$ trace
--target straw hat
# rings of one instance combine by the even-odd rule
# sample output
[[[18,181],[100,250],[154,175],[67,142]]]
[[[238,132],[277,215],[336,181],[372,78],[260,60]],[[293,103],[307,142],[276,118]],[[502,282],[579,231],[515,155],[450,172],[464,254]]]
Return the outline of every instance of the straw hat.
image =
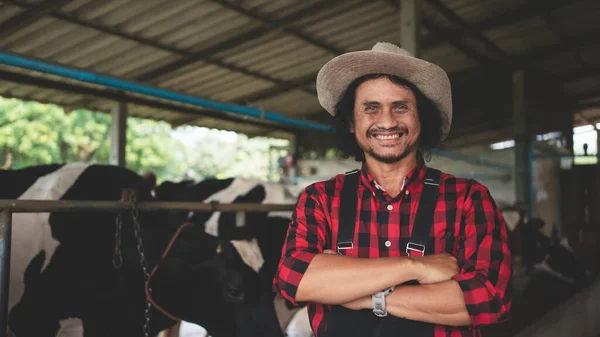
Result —
[[[433,102],[446,117],[447,122],[443,127],[442,140],[446,138],[450,129],[452,117],[452,105],[451,86],[448,76],[445,71],[436,65],[413,56],[407,51],[393,44],[385,42],[377,42],[371,50],[367,50],[345,53],[334,58],[324,65],[318,73],[316,84],[319,102],[331,115],[335,115],[335,107],[349,84],[357,78],[368,74],[381,73],[394,75],[402,78],[412,83],[428,98]]]

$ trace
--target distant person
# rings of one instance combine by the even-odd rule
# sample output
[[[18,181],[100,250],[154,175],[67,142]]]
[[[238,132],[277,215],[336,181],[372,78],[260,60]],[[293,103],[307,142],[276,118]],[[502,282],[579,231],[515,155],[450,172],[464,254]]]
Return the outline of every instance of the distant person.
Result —
[[[511,258],[507,242],[507,226],[487,188],[476,181],[458,178],[425,166],[423,151],[437,147],[448,135],[452,119],[451,87],[447,74],[438,66],[410,55],[407,51],[389,43],[377,43],[372,50],[352,52],[335,57],[320,70],[316,83],[319,102],[334,118],[337,134],[346,153],[362,163],[362,168],[307,187],[299,197],[274,281],[274,290],[293,304],[307,303],[312,329],[317,337],[376,336],[386,337],[481,336],[480,327],[508,320],[511,303]]]

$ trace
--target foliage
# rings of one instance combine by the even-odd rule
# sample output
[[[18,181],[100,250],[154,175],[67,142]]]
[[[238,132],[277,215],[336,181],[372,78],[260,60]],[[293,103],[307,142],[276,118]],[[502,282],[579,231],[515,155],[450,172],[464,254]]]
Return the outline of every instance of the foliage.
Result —
[[[251,138],[237,133],[190,126],[182,126],[174,130],[168,123],[130,117],[127,122],[126,149],[126,166],[139,173],[146,171],[153,171],[159,180],[199,179],[212,176],[221,178],[235,176],[256,178],[264,180],[278,180],[277,158],[285,154],[288,141],[263,138]],[[16,169],[34,165],[68,162],[109,163],[110,150],[110,135],[111,115],[81,109],[66,113],[59,106],[9,99],[0,98],[0,165],[4,168]]]

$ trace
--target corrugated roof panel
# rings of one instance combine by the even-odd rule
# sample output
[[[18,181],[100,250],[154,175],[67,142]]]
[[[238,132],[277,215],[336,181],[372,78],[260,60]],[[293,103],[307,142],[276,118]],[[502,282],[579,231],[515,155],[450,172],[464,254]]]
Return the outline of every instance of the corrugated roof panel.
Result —
[[[0,46],[6,49],[10,49],[13,51],[17,51],[16,47],[17,48],[22,47],[22,45],[26,44],[29,39],[35,38],[40,35],[40,32],[45,32],[44,28],[51,24],[55,22],[53,19],[46,17],[38,20],[27,26],[20,29],[13,33],[8,36],[4,37],[0,40]]]
[[[337,45],[341,46],[346,50],[356,50],[357,47],[356,40],[361,41],[360,44],[363,44],[365,40],[371,39],[373,41],[369,44],[372,45],[381,40],[380,35],[388,31],[390,27],[397,27],[397,35],[400,36],[399,23],[394,18],[384,14],[379,13],[379,16],[375,18],[366,18],[364,22],[360,21],[356,24],[360,26],[360,29],[355,31],[349,29],[347,30],[341,30],[325,37]],[[374,13],[375,16],[378,13]]]
[[[310,47],[309,45],[297,38],[280,34],[271,34],[271,40],[259,46],[249,46],[243,49],[236,48],[237,52],[235,53],[229,53],[228,57],[220,56],[220,57],[224,62],[237,64],[241,66],[245,66],[258,60],[262,60],[266,57],[271,57],[281,51],[287,51],[296,48],[306,48]]]
[[[316,23],[304,29],[307,32],[324,39],[330,38],[341,32],[345,32],[349,31],[360,32],[362,29],[361,25],[382,17],[389,15],[389,11],[386,12],[385,8],[378,2],[373,2],[362,8],[345,13],[339,16],[334,16]]]
[[[91,0],[72,0],[62,7],[61,6],[61,11],[68,12],[74,12],[83,7],[87,5],[88,5]]]
[[[120,8],[127,8],[127,6],[135,6],[136,1],[122,1],[116,0],[96,1],[92,0],[77,9],[71,13],[82,19],[89,20],[94,20],[99,18],[112,12],[113,13]]]
[[[510,54],[521,54],[527,50],[541,47],[558,42],[558,37],[555,31],[549,25],[545,19],[540,17],[534,17],[509,26],[507,26],[486,32],[485,35],[503,50]]]
[[[108,58],[112,58],[119,57],[123,53],[134,48],[148,48],[146,47],[142,47],[132,41],[115,38],[112,43],[108,43],[104,48],[97,48],[90,52],[69,62],[77,67],[94,70],[97,64]]]
[[[563,33],[566,38],[581,35],[585,33],[596,32],[600,31],[600,20],[597,19],[600,17],[600,2],[596,1],[581,1],[577,3],[563,8],[553,13],[552,17],[556,20],[556,23]]]
[[[209,85],[212,80],[224,77],[225,76],[232,75],[234,74],[230,72],[221,68],[212,68],[213,70],[209,72],[205,72],[205,68],[200,68],[196,71],[190,71],[190,76],[183,80],[178,81],[168,86],[172,88],[177,91],[184,91],[188,89],[193,88],[197,89],[197,86],[204,85]]]
[[[478,22],[483,22],[488,19],[511,9],[515,9],[520,7],[527,3],[527,0],[513,0],[509,1],[503,0],[486,0],[484,3],[479,0],[454,0],[452,1],[442,1],[445,5],[456,13],[460,17],[467,22],[473,23]]]
[[[223,51],[215,54],[214,57],[222,59],[226,59],[227,57],[231,57],[241,53],[246,52],[253,49],[266,49],[271,50],[272,48],[268,45],[275,40],[279,39],[283,37],[280,31],[276,30],[267,33],[264,35],[254,39],[248,40],[243,43],[235,45],[231,45],[230,47]],[[239,32],[239,36],[243,34],[243,32]]]
[[[369,5],[362,0],[346,0],[344,1],[337,1],[333,3],[331,1],[329,6],[318,13],[313,15],[296,20],[292,23],[294,27],[301,27],[305,29],[309,28],[325,20],[331,20],[336,18],[341,17],[346,14],[353,11],[360,11],[362,7]]]
[[[23,9],[19,7],[4,3],[0,3],[0,24],[24,12],[24,9]]]
[[[125,69],[123,69],[123,73],[120,75],[124,78],[131,79],[135,79],[142,74],[146,73],[168,63],[173,62],[175,58],[172,53],[164,52],[159,52],[157,53],[152,53],[148,54],[143,57],[143,62],[136,62],[132,63]]]
[[[287,114],[291,116],[298,116],[304,114],[312,113],[319,110],[320,105],[319,105],[315,95],[308,94],[298,90],[288,92],[276,97],[252,103],[252,106],[264,109],[268,111],[273,111]]]
[[[74,49],[78,49],[80,45],[86,41],[94,40],[100,33],[90,30],[80,30],[75,26],[63,25],[66,27],[70,27],[77,30],[75,31],[70,29],[65,31],[61,34],[52,39],[48,39],[44,42],[37,44],[34,48],[29,51],[29,53],[43,59],[53,59],[55,55],[59,54],[62,52],[73,52]]]
[[[302,78],[315,73],[328,61],[334,56],[326,52],[322,52],[320,53],[316,53],[306,57],[296,64],[292,66],[282,65],[277,59],[269,65],[272,76],[286,80],[294,80],[298,78]],[[303,71],[299,71],[299,69],[304,69]]]
[[[200,77],[195,79],[195,81],[189,83],[184,89],[187,92],[193,92],[198,95],[203,96],[210,97],[214,94],[232,88],[257,81],[253,78],[236,73],[230,72],[217,77],[211,76],[207,78]]]
[[[254,93],[258,92],[267,88],[271,86],[270,82],[264,81],[258,81],[252,80],[245,83],[237,84],[232,87],[231,86],[227,89],[220,90],[216,92],[208,92],[211,97],[214,97],[215,100],[226,101],[236,100],[240,97],[244,97]]]
[[[207,74],[222,68],[202,62],[196,62],[185,67],[181,68],[174,72],[170,73],[168,77],[162,77],[153,81],[159,85],[165,87],[169,87],[179,82],[185,82],[185,81],[195,77],[199,74]]]
[[[278,19],[283,18],[318,3],[324,0],[305,0],[296,2],[292,1],[277,1],[267,2],[263,5],[259,7],[255,7],[254,10],[260,10],[260,12],[267,14],[273,18]]]
[[[163,1],[159,1],[154,5],[149,4],[142,8],[142,11],[130,11],[130,15],[120,22],[114,22],[109,25],[114,26],[118,26],[120,30],[131,33],[139,33],[149,27],[160,25],[165,25],[164,20],[169,20],[166,26],[169,26],[176,21],[177,17],[186,11],[193,9],[196,3],[189,1],[172,0],[167,2]]]
[[[44,34],[42,34],[38,31],[34,32],[24,40],[17,40],[6,47],[20,53],[26,53],[36,55],[32,50],[38,49],[37,47],[60,37],[64,38],[67,34],[76,34],[76,32],[78,27],[73,25],[67,25],[54,19],[52,22],[44,27]]]
[[[93,30],[81,30],[82,35],[90,35],[90,38],[83,41],[75,47],[67,45],[64,46],[64,48],[58,49],[51,55],[50,59],[56,62],[74,65],[77,60],[84,60],[95,55],[101,54],[104,51],[111,48],[116,43],[120,40],[118,37],[98,33]]]
[[[427,60],[438,65],[448,73],[459,71],[466,69],[477,64],[478,63],[462,52],[457,50],[455,47],[449,44],[444,44],[432,49],[422,51],[422,57]]]
[[[102,73],[110,74],[113,76],[125,77],[125,74],[130,73],[132,69],[152,63],[157,59],[169,56],[171,53],[160,50],[156,50],[149,47],[139,46],[141,47],[135,47],[128,50],[113,58],[108,58],[98,63],[94,67],[95,70]]]

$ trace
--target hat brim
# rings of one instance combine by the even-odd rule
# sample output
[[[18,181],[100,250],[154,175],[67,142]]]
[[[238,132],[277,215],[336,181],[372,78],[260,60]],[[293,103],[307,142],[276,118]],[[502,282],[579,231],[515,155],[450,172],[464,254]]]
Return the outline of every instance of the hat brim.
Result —
[[[438,66],[424,60],[407,55],[378,51],[367,50],[352,52],[337,56],[322,67],[317,76],[316,85],[319,102],[331,115],[335,115],[335,107],[347,88],[356,78],[370,74],[381,73],[395,75],[412,83],[428,98],[436,105],[445,118],[445,124],[442,128],[442,141],[449,133],[452,117],[452,98],[450,81],[445,71]]]

